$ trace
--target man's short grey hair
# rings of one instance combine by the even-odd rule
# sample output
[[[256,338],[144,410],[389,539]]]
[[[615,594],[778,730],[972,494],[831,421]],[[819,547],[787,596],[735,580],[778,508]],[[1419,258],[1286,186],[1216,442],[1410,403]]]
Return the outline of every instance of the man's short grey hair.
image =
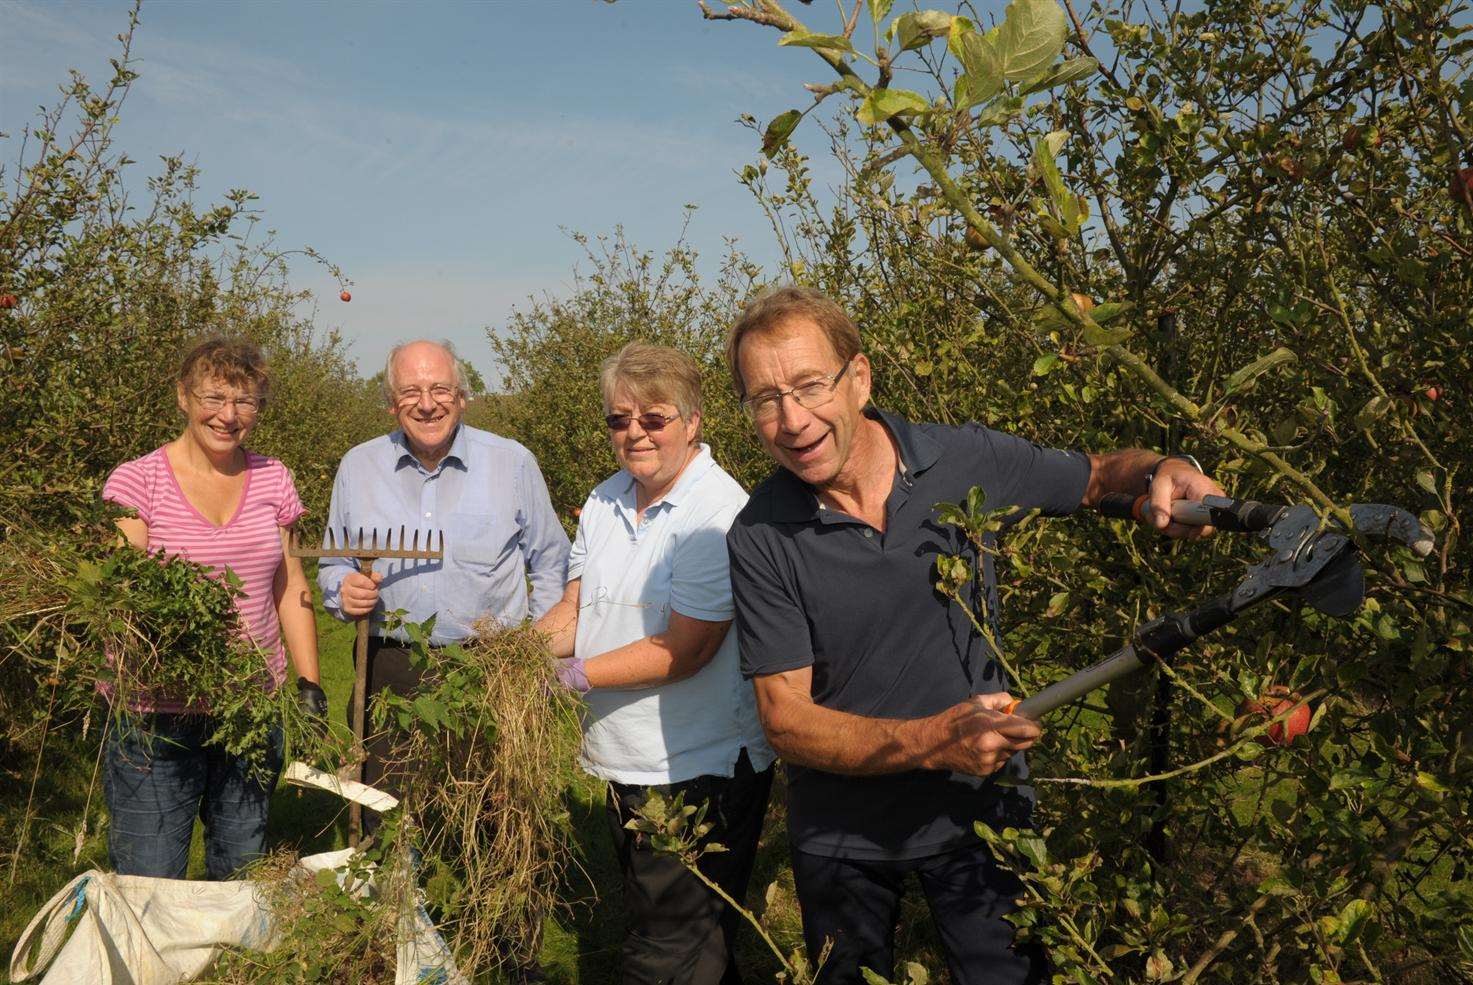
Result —
[[[395,398],[398,387],[394,369],[396,358],[403,350],[412,345],[427,343],[440,347],[449,355],[453,367],[454,383],[461,395],[468,396],[468,380],[463,366],[451,342],[447,340],[435,340],[423,338],[406,341],[395,345],[388,354],[382,378],[382,392],[386,401],[391,407],[395,405]]]

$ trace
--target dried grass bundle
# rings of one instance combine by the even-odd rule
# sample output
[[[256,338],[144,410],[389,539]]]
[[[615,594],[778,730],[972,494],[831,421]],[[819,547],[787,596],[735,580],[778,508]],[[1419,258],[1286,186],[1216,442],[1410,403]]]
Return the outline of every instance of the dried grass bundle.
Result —
[[[506,629],[486,623],[468,643],[438,652],[428,661],[436,682],[407,704],[419,722],[408,762],[432,762],[433,768],[417,776],[406,797],[406,808],[417,816],[424,859],[425,886],[432,910],[464,970],[473,974],[493,966],[528,963],[537,956],[542,922],[561,902],[556,894],[572,852],[572,824],[563,800],[581,737],[575,700],[552,680],[552,661],[543,636],[529,626]]]

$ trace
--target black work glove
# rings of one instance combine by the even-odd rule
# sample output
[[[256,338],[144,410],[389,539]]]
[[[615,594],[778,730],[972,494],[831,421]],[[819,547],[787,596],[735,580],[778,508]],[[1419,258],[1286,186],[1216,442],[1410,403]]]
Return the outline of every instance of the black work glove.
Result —
[[[328,712],[328,700],[324,691],[317,683],[309,681],[300,676],[297,681],[298,694],[300,707],[307,715],[318,719],[325,720]]]

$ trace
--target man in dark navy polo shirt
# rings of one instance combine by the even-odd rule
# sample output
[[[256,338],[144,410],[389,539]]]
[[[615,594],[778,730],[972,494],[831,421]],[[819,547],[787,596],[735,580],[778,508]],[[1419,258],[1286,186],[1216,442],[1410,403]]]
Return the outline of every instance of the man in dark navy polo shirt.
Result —
[[[976,424],[959,427],[914,423],[867,407],[871,369],[853,323],[833,301],[811,288],[785,287],[756,299],[733,327],[726,350],[739,394],[777,470],[757,488],[727,535],[743,671],[754,682],[762,724],[788,770],[789,821],[796,884],[810,955],[834,942],[821,982],[859,982],[861,966],[891,977],[894,932],[906,874],[918,874],[958,985],[1040,982],[1046,973],[1044,956],[1012,947],[1013,927],[1004,920],[1022,891],[1017,879],[999,867],[971,827],[979,819],[998,827],[1028,825],[1033,793],[1026,785],[996,783],[994,774],[1005,769],[1017,780],[1027,777],[1022,754],[1041,735],[1037,723],[1006,713],[1010,698],[1000,663],[963,610],[933,588],[938,555],[972,554],[959,530],[936,520],[935,504],[964,501],[973,485],[984,489],[986,507],[1066,515],[1110,492],[1148,493],[1156,523],[1170,536],[1191,537],[1211,531],[1169,523],[1170,500],[1222,493],[1193,463],[1136,449],[1096,455],[1047,449]],[[989,560],[985,576],[972,581],[997,611]]]

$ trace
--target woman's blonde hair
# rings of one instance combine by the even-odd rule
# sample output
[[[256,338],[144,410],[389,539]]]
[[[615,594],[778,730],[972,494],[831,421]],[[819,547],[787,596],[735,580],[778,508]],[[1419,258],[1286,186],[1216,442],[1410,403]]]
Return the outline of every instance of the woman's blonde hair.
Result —
[[[662,402],[673,404],[684,419],[702,412],[702,385],[699,367],[689,355],[676,349],[637,340],[627,344],[602,362],[599,379],[605,413],[610,410],[615,396],[621,389],[642,404]]]

